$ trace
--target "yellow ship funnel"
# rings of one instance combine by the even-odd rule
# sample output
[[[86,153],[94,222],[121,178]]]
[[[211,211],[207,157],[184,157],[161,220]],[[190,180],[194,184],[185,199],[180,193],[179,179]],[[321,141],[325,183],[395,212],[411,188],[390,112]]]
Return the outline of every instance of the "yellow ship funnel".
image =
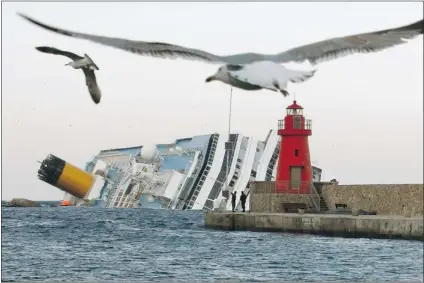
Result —
[[[38,171],[38,178],[43,181],[56,187],[78,198],[83,199],[86,197],[89,192],[94,181],[94,177],[93,175],[78,168],[55,156],[50,153],[41,163],[40,168]]]

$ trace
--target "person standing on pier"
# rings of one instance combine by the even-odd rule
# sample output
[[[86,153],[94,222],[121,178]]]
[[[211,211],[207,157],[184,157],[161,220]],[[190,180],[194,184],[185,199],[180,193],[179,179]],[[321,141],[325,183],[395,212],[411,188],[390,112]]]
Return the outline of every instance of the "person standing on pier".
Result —
[[[231,198],[232,204],[232,212],[236,211],[235,210],[236,198],[236,192],[232,192],[231,194],[232,196],[232,200]]]
[[[243,190],[241,193],[240,200],[243,213],[244,211],[245,213],[245,205],[247,197],[246,194],[244,194]]]

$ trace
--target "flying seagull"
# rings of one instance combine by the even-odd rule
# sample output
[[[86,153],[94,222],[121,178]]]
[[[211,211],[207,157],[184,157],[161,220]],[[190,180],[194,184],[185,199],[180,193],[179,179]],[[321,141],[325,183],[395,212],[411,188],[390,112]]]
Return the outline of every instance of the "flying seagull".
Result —
[[[67,36],[86,40],[120,49],[140,55],[174,59],[178,57],[189,60],[198,60],[208,63],[223,64],[214,75],[207,78],[206,82],[217,80],[245,90],[258,90],[263,88],[281,92],[284,96],[288,96],[287,87],[288,82],[296,83],[305,81],[313,76],[316,70],[300,71],[286,68],[282,63],[295,62],[299,63],[307,61],[313,66],[319,63],[355,53],[366,53],[375,52],[406,43],[411,39],[423,34],[424,21],[421,20],[411,24],[399,27],[371,32],[333,38],[297,47],[275,54],[245,53],[221,56],[197,49],[164,43],[139,41],[88,34],[71,31],[47,25],[22,14],[17,14],[34,24],[47,30]]]
[[[56,48],[50,47],[42,46],[40,47],[36,47],[37,50],[41,52],[50,54],[59,55],[65,56],[73,60],[69,63],[65,64],[65,66],[70,66],[76,69],[81,69],[84,73],[86,81],[87,86],[92,99],[97,105],[100,101],[101,97],[101,92],[98,86],[95,75],[94,71],[99,69],[98,67],[87,54],[84,54],[84,58],[78,55],[71,52],[60,50]]]

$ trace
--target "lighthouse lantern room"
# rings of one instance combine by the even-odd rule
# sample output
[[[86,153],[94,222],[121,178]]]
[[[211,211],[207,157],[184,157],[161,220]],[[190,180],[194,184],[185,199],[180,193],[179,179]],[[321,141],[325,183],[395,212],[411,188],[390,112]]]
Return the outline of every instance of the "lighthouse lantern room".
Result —
[[[282,120],[278,120],[278,133],[281,137],[279,157],[276,180],[276,192],[280,192],[300,194],[311,194],[312,170],[308,140],[308,138],[312,133],[312,121],[303,117],[303,107],[297,104],[295,99],[293,104],[287,107],[286,117]]]

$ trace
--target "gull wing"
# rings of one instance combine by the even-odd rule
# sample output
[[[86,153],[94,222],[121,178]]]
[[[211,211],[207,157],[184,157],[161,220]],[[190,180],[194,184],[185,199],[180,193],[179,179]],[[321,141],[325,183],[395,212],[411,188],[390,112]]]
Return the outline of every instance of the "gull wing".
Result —
[[[42,46],[40,47],[34,47],[39,51],[45,53],[56,55],[60,55],[65,56],[73,60],[74,61],[79,60],[84,58],[80,56],[71,52],[61,50],[53,47]]]
[[[292,61],[297,62],[302,62],[307,60],[313,65],[317,64],[321,62],[331,60],[356,53],[365,53],[376,52],[390,48],[399,45],[407,43],[406,39],[412,39],[422,34],[424,29],[424,21],[420,20],[412,24],[395,28],[382,30],[366,33],[357,34],[343,37],[339,37],[326,40],[305,45],[291,49],[279,54],[268,56],[268,60],[280,63],[288,62]]]
[[[86,84],[90,94],[93,101],[97,104],[100,102],[101,98],[101,92],[98,86],[95,75],[94,70],[90,69],[91,68],[84,67],[82,69],[84,73],[86,81]]]
[[[135,41],[126,39],[109,37],[80,33],[58,28],[44,24],[25,15],[19,13],[19,15],[34,24],[38,26],[53,32],[67,36],[86,40],[120,49],[140,55],[148,55],[150,56],[174,59],[179,57],[184,59],[193,60],[199,60],[210,63],[221,63],[225,62],[225,58],[198,49],[194,49],[166,43],[156,42]]]
[[[384,30],[330,39],[290,49],[284,52],[274,55],[254,53],[245,53],[222,56],[217,55],[201,50],[166,43],[156,42],[136,41],[88,34],[75,32],[47,25],[33,19],[25,15],[19,13],[19,15],[34,24],[47,30],[67,36],[86,40],[120,49],[137,54],[171,59],[180,58],[191,60],[198,60],[209,63],[223,63],[239,65],[251,63],[256,61],[267,60],[281,63],[293,61],[300,62],[307,60],[314,65],[320,62],[329,60],[355,53],[375,52],[405,43],[404,39],[411,39],[423,33],[423,19],[417,22],[406,26]]]

